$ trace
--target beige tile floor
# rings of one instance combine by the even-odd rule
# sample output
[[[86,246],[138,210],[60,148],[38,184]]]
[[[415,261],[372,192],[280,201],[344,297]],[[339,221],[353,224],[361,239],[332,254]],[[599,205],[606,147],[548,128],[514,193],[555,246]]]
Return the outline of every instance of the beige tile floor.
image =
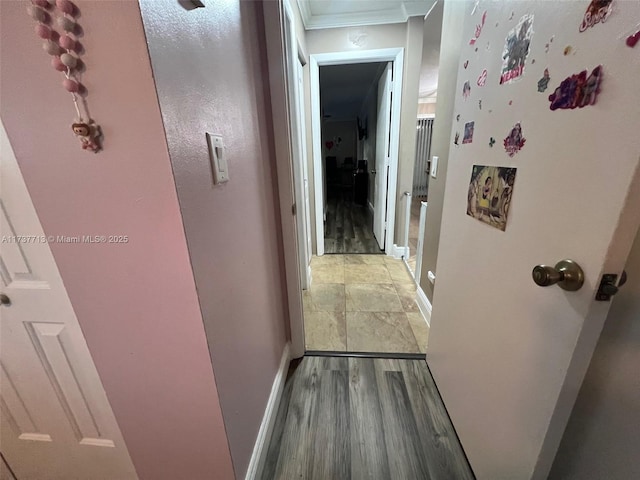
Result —
[[[312,287],[303,292],[306,346],[308,350],[331,351],[403,353],[425,353],[428,337],[428,327],[415,302],[416,288],[413,280],[402,261],[383,255],[343,255],[333,254],[313,258],[311,263],[312,271]]]

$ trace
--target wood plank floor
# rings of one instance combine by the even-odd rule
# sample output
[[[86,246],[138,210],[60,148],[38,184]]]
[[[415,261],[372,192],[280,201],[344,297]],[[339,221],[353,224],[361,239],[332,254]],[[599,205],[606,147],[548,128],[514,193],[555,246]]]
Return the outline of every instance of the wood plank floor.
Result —
[[[311,356],[292,362],[284,389],[262,476],[262,480],[366,480],[426,480],[430,479],[466,480],[474,477],[436,388],[425,361],[385,359]]]
[[[327,213],[325,227],[325,253],[377,254],[382,253],[373,233],[373,217],[368,207],[353,203],[353,192],[348,189],[330,188],[327,193]]]

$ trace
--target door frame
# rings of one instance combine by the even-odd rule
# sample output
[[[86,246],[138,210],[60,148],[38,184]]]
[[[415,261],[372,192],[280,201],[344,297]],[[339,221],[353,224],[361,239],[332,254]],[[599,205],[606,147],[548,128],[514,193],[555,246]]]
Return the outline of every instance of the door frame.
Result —
[[[385,254],[394,255],[394,242],[397,178],[399,152],[400,120],[402,96],[404,48],[395,48],[377,49],[348,52],[336,52],[310,55],[310,82],[311,104],[312,146],[314,183],[316,241],[316,250],[318,256],[324,255],[324,196],[323,191],[324,175],[322,171],[322,150],[320,96],[319,67],[323,66],[380,62],[393,62],[392,72],[393,76],[392,89],[391,130],[389,167],[387,183],[387,205],[385,243]]]
[[[285,73],[288,98],[289,128],[291,145],[293,178],[295,202],[294,214],[297,226],[298,258],[302,290],[310,288],[311,278],[310,263],[312,252],[307,247],[309,243],[307,238],[310,228],[308,214],[310,210],[306,201],[304,181],[305,164],[307,160],[305,129],[306,122],[304,116],[304,96],[299,87],[298,76],[298,70],[300,65],[304,66],[304,52],[301,52],[297,37],[294,16],[289,0],[283,0],[283,35],[285,60]]]

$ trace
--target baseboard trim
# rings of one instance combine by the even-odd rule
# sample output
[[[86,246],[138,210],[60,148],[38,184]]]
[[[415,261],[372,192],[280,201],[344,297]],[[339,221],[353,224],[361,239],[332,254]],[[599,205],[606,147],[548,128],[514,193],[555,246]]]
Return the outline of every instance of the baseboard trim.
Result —
[[[432,309],[432,306],[430,302],[422,288],[419,285],[416,292],[416,302],[423,317],[428,326],[430,326],[430,322]]]
[[[287,343],[283,351],[278,371],[274,380],[263,418],[261,423],[245,478],[245,480],[255,480],[260,478],[265,463],[268,446],[275,424],[276,417],[289,367],[290,359],[290,343]]]
[[[406,247],[402,246],[398,246],[397,244],[393,244],[390,254],[395,258],[400,259],[406,256],[407,251]]]

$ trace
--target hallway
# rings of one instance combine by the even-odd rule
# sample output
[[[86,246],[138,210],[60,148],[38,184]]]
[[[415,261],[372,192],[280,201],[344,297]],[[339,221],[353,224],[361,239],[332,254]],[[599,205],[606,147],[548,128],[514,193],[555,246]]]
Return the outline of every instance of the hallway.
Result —
[[[291,364],[269,446],[262,478],[266,480],[316,479],[323,480],[370,479],[415,480],[419,479],[466,480],[474,477],[425,361],[384,359],[308,356]]]
[[[383,254],[373,234],[373,214],[366,205],[359,205],[353,201],[353,187],[342,189],[334,187],[329,187],[327,193],[327,209],[324,240],[325,244],[325,253],[333,254],[337,253],[358,254]]]
[[[311,263],[313,280],[311,288],[303,292],[303,302],[305,326],[305,342],[307,350],[317,351],[408,353],[425,353],[427,344],[429,328],[415,302],[416,286],[403,261],[386,255],[334,255],[314,256]]]

